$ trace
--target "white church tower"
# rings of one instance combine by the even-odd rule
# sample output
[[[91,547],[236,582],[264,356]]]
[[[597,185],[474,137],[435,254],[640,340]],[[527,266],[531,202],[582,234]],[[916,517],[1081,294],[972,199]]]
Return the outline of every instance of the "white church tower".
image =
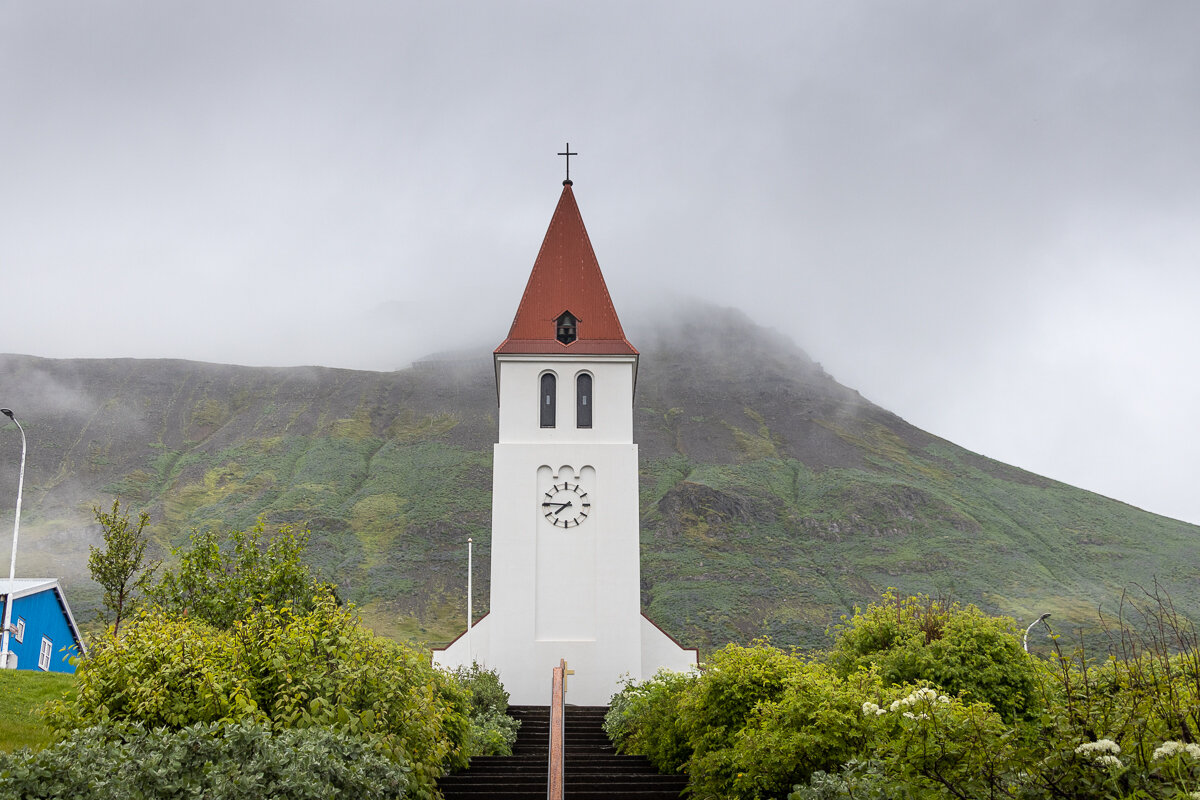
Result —
[[[514,704],[543,705],[549,703],[551,671],[564,658],[574,673],[568,682],[568,704],[606,705],[623,677],[647,678],[662,667],[683,671],[697,666],[697,651],[682,648],[640,613],[638,450],[633,441],[633,401],[639,355],[624,334],[567,180],[508,334],[494,354],[499,410],[499,436],[494,447],[490,611],[469,633],[433,655],[435,663],[451,667],[474,661],[497,670]]]

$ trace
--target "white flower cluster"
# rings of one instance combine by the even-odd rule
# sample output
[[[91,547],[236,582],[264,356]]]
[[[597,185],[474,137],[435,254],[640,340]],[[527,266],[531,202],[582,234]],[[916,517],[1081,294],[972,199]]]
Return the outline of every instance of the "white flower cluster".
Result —
[[[1094,742],[1086,742],[1079,745],[1075,748],[1075,753],[1083,755],[1094,753],[1110,753],[1114,755],[1119,755],[1121,751],[1120,746],[1114,741],[1110,739],[1101,739]]]
[[[916,705],[922,702],[926,702],[930,703],[934,702],[949,703],[951,699],[945,695],[939,695],[937,691],[927,687],[916,690],[906,697],[895,701],[890,705],[889,710],[896,711]]]
[[[1195,760],[1200,760],[1200,745],[1192,743],[1188,744],[1178,741],[1172,741],[1165,742],[1156,749],[1153,754],[1153,760],[1158,760],[1171,757],[1185,752]]]
[[[883,708],[871,702],[864,702],[862,706],[862,712],[864,716],[876,715],[877,716],[892,712],[900,711],[923,702],[932,703],[936,702],[945,703],[952,702],[947,695],[940,695],[934,689],[926,687],[916,690],[906,697],[892,702],[887,708]],[[914,714],[905,710],[903,716],[910,719],[929,719],[929,715],[924,713]]]
[[[1094,742],[1086,742],[1075,747],[1075,753],[1090,757],[1093,762],[1100,765],[1110,767],[1120,767],[1124,765],[1118,757],[1121,751],[1120,746],[1114,741],[1110,739],[1101,739]]]

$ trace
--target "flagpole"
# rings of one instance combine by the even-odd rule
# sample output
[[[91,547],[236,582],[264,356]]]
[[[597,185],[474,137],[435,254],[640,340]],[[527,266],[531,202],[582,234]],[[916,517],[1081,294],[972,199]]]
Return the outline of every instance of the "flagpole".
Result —
[[[467,588],[467,640],[468,662],[473,665],[474,660],[471,637],[473,617],[473,607],[472,603],[473,593],[473,540],[469,536],[468,541],[468,565]]]

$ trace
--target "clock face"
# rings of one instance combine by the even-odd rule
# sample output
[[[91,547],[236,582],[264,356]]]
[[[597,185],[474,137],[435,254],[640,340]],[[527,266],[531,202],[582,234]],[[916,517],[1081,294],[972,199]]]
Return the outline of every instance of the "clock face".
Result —
[[[588,516],[591,510],[591,499],[587,491],[578,483],[564,481],[553,485],[545,492],[540,500],[540,508],[545,518],[556,527],[567,528],[579,527]]]

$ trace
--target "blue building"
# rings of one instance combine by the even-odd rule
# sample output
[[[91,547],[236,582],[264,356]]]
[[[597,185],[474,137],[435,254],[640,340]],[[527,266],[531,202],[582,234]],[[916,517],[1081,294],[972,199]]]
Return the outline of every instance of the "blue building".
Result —
[[[0,615],[6,603],[13,602],[9,640],[10,668],[75,673],[75,665],[68,660],[85,652],[82,638],[64,594],[57,580],[52,578],[25,578],[12,581],[0,578]]]

